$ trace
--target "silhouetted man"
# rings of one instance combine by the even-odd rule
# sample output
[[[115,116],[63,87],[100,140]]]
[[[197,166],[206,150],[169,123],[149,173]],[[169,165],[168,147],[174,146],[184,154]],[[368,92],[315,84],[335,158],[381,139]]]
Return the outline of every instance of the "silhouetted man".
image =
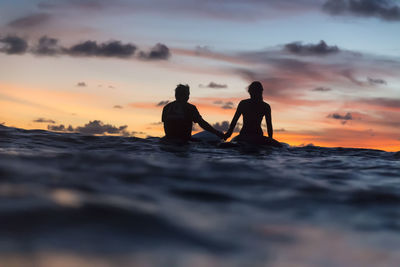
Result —
[[[168,104],[163,108],[162,117],[162,121],[164,124],[165,137],[168,139],[171,139],[187,141],[191,139],[192,125],[193,122],[198,123],[203,129],[212,133],[216,135],[221,138],[225,137],[223,133],[215,129],[201,117],[196,107],[188,102],[190,93],[188,85],[179,84],[175,90],[175,95],[176,101],[172,102]]]

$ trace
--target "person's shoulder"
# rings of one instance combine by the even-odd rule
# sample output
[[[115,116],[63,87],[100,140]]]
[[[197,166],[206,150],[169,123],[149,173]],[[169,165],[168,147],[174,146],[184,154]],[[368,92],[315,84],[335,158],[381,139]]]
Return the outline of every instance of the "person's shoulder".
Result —
[[[192,104],[187,102],[186,104],[188,108],[189,107],[191,109],[196,109],[197,111],[197,107],[196,106]]]
[[[174,105],[176,101],[173,101],[168,103],[164,106],[164,109]]]
[[[251,99],[243,99],[245,100],[241,100],[239,103],[239,105],[245,105],[249,103]]]
[[[270,105],[266,102],[263,101],[263,104],[266,109],[270,110],[271,109]]]

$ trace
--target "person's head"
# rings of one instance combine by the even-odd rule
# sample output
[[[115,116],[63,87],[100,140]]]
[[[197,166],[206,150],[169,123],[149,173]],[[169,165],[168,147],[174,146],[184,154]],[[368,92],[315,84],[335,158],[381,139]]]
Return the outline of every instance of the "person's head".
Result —
[[[188,89],[190,89],[188,85],[179,84],[176,88],[175,91],[175,97],[177,101],[186,102],[189,100],[190,90]]]
[[[262,84],[258,81],[254,81],[249,85],[248,90],[249,93],[251,98],[252,99],[260,101],[264,100],[263,99],[263,88]]]

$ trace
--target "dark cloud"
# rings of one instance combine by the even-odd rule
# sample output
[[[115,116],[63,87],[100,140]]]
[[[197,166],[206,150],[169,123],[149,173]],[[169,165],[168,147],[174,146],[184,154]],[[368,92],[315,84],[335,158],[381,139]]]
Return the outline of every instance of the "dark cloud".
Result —
[[[9,22],[8,26],[16,28],[30,28],[38,26],[43,24],[48,23],[51,17],[49,14],[45,13],[39,13],[37,14],[31,14],[14,20]]]
[[[58,125],[48,125],[48,130],[54,131],[65,132],[73,132],[74,130],[72,126],[71,125],[67,127],[66,127],[62,124]]]
[[[274,129],[274,132],[285,132],[287,131],[283,128],[279,128],[281,129]]]
[[[100,43],[90,40],[81,42],[68,47],[61,46],[58,39],[45,36],[42,36],[34,46],[29,49],[30,52],[36,55],[50,56],[67,55],[77,57],[103,57],[126,58],[134,57],[137,50],[137,46],[131,43],[127,43],[125,44],[120,41],[112,41]],[[0,52],[8,54],[22,54],[28,51],[28,43],[26,39],[17,36],[9,35],[0,39]],[[158,43],[148,52],[141,52],[136,56],[141,59],[152,60],[167,60],[171,55],[169,48],[163,44]],[[114,88],[111,84],[108,88]]]
[[[233,102],[230,101],[223,103],[224,104],[220,107],[223,109],[233,109],[234,107],[234,106]]]
[[[368,83],[371,85],[385,85],[388,83],[385,80],[381,79],[376,79],[368,77]]]
[[[91,57],[89,56],[98,57],[118,57],[125,58],[133,56],[136,50],[137,49],[135,45],[129,43],[127,44],[123,44],[119,41],[111,41],[104,43],[99,43],[99,44],[95,41],[90,41],[90,40],[72,46],[64,51],[65,53],[72,56],[86,56]]]
[[[62,49],[58,44],[58,40],[54,38],[50,38],[46,36],[42,36],[39,40],[36,46],[32,48],[32,52],[37,55],[41,55],[52,56],[61,53]]]
[[[139,58],[145,59],[148,60],[168,60],[171,55],[169,48],[165,45],[160,43],[157,43],[149,52],[145,52],[141,51],[139,54]]]
[[[116,109],[122,109],[124,108],[120,105],[114,105],[113,108]]]
[[[300,42],[294,42],[287,44],[284,46],[285,50],[290,52],[294,54],[303,55],[326,55],[330,54],[337,53],[341,50],[336,46],[330,46],[325,43],[325,41],[321,40],[320,43],[316,44],[304,44],[304,45]]]
[[[168,100],[164,100],[166,101],[161,101],[156,104],[156,106],[161,107],[159,106],[164,106],[169,103],[171,102]]]
[[[112,134],[123,134],[125,131],[126,133],[127,125],[122,126],[118,127],[108,124],[104,124],[103,122],[98,120],[93,120],[95,121],[91,121],[83,126],[79,126],[75,128],[75,131],[80,133],[93,135],[94,134],[103,134],[107,133]]]
[[[8,54],[22,54],[26,52],[28,48],[28,44],[26,40],[17,36],[12,35],[8,35],[8,36],[1,38],[0,36],[0,52],[2,52]]]
[[[346,124],[348,120],[353,120],[353,118],[352,114],[348,112],[348,113],[344,114],[346,115],[341,115],[337,113],[333,113],[328,115],[327,117],[330,118],[337,120],[341,120],[341,121],[342,124]]]
[[[234,103],[230,101],[227,101],[225,102],[221,100],[217,100],[212,103],[219,106],[223,109],[233,109],[234,107]]]
[[[323,92],[327,92],[332,90],[331,88],[325,87],[317,87],[313,89],[312,90],[312,91]]]
[[[220,89],[224,89],[228,87],[226,84],[220,84],[213,82],[208,83],[210,84],[204,85],[200,84],[199,87],[201,88],[205,88]]]
[[[230,124],[228,121],[221,121],[223,122],[218,122],[214,124],[212,124],[212,127],[216,129],[217,130],[224,132],[228,131]],[[234,132],[239,132],[240,130],[239,128],[240,126],[238,122],[235,128],[234,127]]]
[[[79,87],[85,87],[88,85],[84,82],[78,82],[76,86]]]
[[[332,15],[350,15],[364,17],[374,17],[379,18],[386,21],[400,21],[400,9],[399,2],[395,0],[329,0],[324,3],[323,8],[324,11]]]
[[[139,131],[140,132],[136,131],[132,131],[131,134],[133,136],[139,135],[143,135],[147,133],[143,132]],[[130,136],[128,132],[123,135],[125,136]]]
[[[74,127],[70,126],[66,127],[62,124],[58,125],[48,125],[48,129],[53,131],[70,132],[76,132],[84,134],[93,135],[100,134],[98,135],[109,134],[117,134],[125,136],[129,136],[129,132],[126,130],[128,126],[126,125],[117,127],[110,124],[104,124],[102,121],[98,120],[93,120],[95,121],[91,121],[83,126]]]
[[[42,118],[38,118],[38,119],[33,120],[33,122],[40,123],[49,123],[53,124],[56,123],[54,120]]]

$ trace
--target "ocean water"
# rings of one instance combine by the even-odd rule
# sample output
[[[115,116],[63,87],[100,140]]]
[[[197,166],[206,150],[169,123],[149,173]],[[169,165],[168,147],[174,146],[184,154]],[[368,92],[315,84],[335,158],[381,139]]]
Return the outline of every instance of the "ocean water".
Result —
[[[69,266],[195,266],[325,266],[400,266],[400,153],[373,150],[312,147],[261,148],[257,147],[219,148],[212,144],[198,142],[182,146],[174,146],[162,143],[158,137],[145,139],[105,136],[87,136],[71,133],[56,133],[39,130],[24,130],[0,126],[0,266]]]

